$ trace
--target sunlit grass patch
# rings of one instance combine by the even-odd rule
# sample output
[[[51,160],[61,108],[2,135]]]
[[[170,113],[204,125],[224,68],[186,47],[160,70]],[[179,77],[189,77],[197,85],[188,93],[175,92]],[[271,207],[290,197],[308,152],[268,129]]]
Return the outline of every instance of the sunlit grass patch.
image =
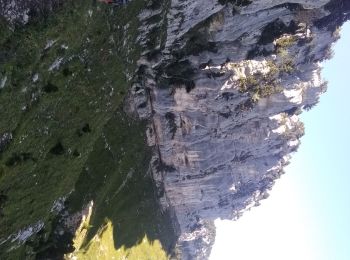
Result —
[[[139,243],[130,248],[122,247],[118,249],[115,248],[115,239],[118,239],[118,234],[116,238],[114,237],[113,232],[114,227],[111,221],[107,219],[107,222],[104,226],[100,228],[98,232],[89,243],[87,246],[69,255],[67,255],[67,259],[74,259],[75,256],[78,259],[86,259],[92,260],[96,259],[105,260],[109,260],[116,259],[114,260],[125,259],[134,260],[140,259],[161,260],[169,258],[165,252],[159,240],[151,241],[147,238],[146,234]]]

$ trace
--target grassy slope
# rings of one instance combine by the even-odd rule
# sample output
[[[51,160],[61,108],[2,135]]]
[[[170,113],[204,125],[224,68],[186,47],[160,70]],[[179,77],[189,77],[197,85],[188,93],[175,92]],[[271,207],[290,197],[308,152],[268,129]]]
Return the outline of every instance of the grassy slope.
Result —
[[[54,224],[55,217],[50,211],[53,201],[74,191],[68,199],[70,213],[79,210],[90,200],[94,200],[95,206],[91,219],[91,224],[85,244],[79,254],[84,254],[88,245],[93,248],[89,242],[107,222],[114,226],[114,245],[117,249],[121,247],[130,248],[137,247],[145,235],[152,241],[158,239],[168,248],[171,244],[173,238],[167,216],[160,214],[153,192],[152,182],[146,174],[149,157],[144,144],[144,124],[127,118],[120,110],[120,106],[130,84],[126,76],[133,72],[140,51],[137,47],[136,40],[138,23],[137,15],[145,3],[141,0],[134,0],[125,8],[114,10],[107,6],[82,0],[68,2],[55,15],[51,15],[44,21],[39,21],[12,33],[1,24],[0,37],[0,77],[8,76],[4,89],[0,90],[0,133],[13,132],[14,139],[8,149],[0,155],[0,191],[7,196],[0,219],[0,239],[6,238],[19,230],[40,220],[45,221],[45,229],[41,232],[40,239],[35,237],[17,249],[7,252],[10,246],[8,242],[0,246],[0,258],[19,259],[26,257],[34,257],[37,252],[56,247],[51,228]],[[131,178],[116,196],[115,193],[129,172],[133,173]],[[59,58],[64,58],[59,69],[48,71],[49,67]],[[43,50],[48,40],[56,40],[55,44],[47,50]],[[40,76],[36,83],[31,80],[36,73]]]
[[[78,259],[84,258],[93,260],[94,259],[104,260],[117,259],[123,259],[124,256],[126,256],[130,259],[156,259],[158,260],[167,259],[167,256],[163,249],[162,251],[162,246],[157,240],[153,242],[149,240],[147,236],[144,237],[137,246],[127,249],[123,247],[118,250],[115,250],[114,246],[111,242],[114,236],[112,230],[113,232],[113,225],[109,221],[104,228],[100,230],[99,234],[93,239],[86,250],[73,255],[78,256]]]

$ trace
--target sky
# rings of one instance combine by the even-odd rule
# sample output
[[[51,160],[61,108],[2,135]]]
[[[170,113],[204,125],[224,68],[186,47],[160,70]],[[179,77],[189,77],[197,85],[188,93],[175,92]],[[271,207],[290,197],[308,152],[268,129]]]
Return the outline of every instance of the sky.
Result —
[[[217,233],[215,243],[209,260],[350,260],[350,172],[349,168],[350,154],[350,21],[343,26],[341,33],[341,38],[333,48],[335,55],[331,60],[324,63],[322,75],[329,83],[327,92],[321,96],[320,103],[309,112],[304,112],[301,117],[305,125],[305,135],[302,139],[298,152],[294,154],[290,164],[286,169],[286,174],[279,179],[272,190],[268,199],[261,202],[261,206],[253,208],[236,221],[216,220]]]

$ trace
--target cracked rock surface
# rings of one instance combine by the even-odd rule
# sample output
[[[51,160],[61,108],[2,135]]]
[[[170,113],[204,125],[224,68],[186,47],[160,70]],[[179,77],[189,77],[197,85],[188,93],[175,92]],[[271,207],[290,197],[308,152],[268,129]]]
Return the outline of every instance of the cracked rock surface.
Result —
[[[203,259],[208,257],[215,235],[212,228],[214,219],[236,219],[245,210],[259,204],[259,200],[266,198],[276,179],[283,175],[283,167],[288,164],[292,152],[296,151],[304,131],[303,124],[298,117],[303,110],[308,110],[318,102],[320,96],[326,89],[326,84],[320,76],[322,59],[329,58],[331,45],[337,38],[336,32],[321,22],[333,16],[331,5],[349,5],[342,1],[280,1],[276,0],[248,1],[180,1],[172,0],[167,14],[166,37],[155,43],[158,52],[150,57],[149,52],[139,61],[143,76],[134,99],[139,116],[151,118],[152,122],[149,126],[149,144],[154,146],[153,175],[163,193],[161,200],[164,208],[171,207],[177,220],[180,236],[178,246],[182,259]],[[158,12],[144,12],[143,22],[144,43],[147,47],[149,18]],[[137,107],[138,99],[148,97],[148,109]]]

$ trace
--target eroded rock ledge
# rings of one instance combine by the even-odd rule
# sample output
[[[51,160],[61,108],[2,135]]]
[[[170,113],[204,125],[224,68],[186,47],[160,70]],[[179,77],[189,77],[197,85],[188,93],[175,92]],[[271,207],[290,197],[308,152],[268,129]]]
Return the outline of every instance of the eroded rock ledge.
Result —
[[[252,206],[258,205],[260,200],[266,198],[276,179],[282,175],[284,166],[288,164],[291,153],[297,150],[304,128],[298,116],[304,110],[310,110],[318,101],[320,96],[326,89],[326,84],[320,76],[322,60],[331,57],[331,45],[338,37],[339,26],[349,17],[350,4],[346,1],[309,0],[281,1],[218,1],[214,0],[190,1],[163,1],[163,2],[144,11],[139,17],[143,22],[140,39],[144,47],[144,55],[140,60],[137,80],[131,91],[133,104],[127,109],[141,118],[151,118],[148,133],[149,145],[154,147],[153,163],[153,176],[157,183],[162,206],[173,210],[180,237],[177,250],[182,259],[203,259],[208,257],[215,237],[214,218],[235,219]]]

